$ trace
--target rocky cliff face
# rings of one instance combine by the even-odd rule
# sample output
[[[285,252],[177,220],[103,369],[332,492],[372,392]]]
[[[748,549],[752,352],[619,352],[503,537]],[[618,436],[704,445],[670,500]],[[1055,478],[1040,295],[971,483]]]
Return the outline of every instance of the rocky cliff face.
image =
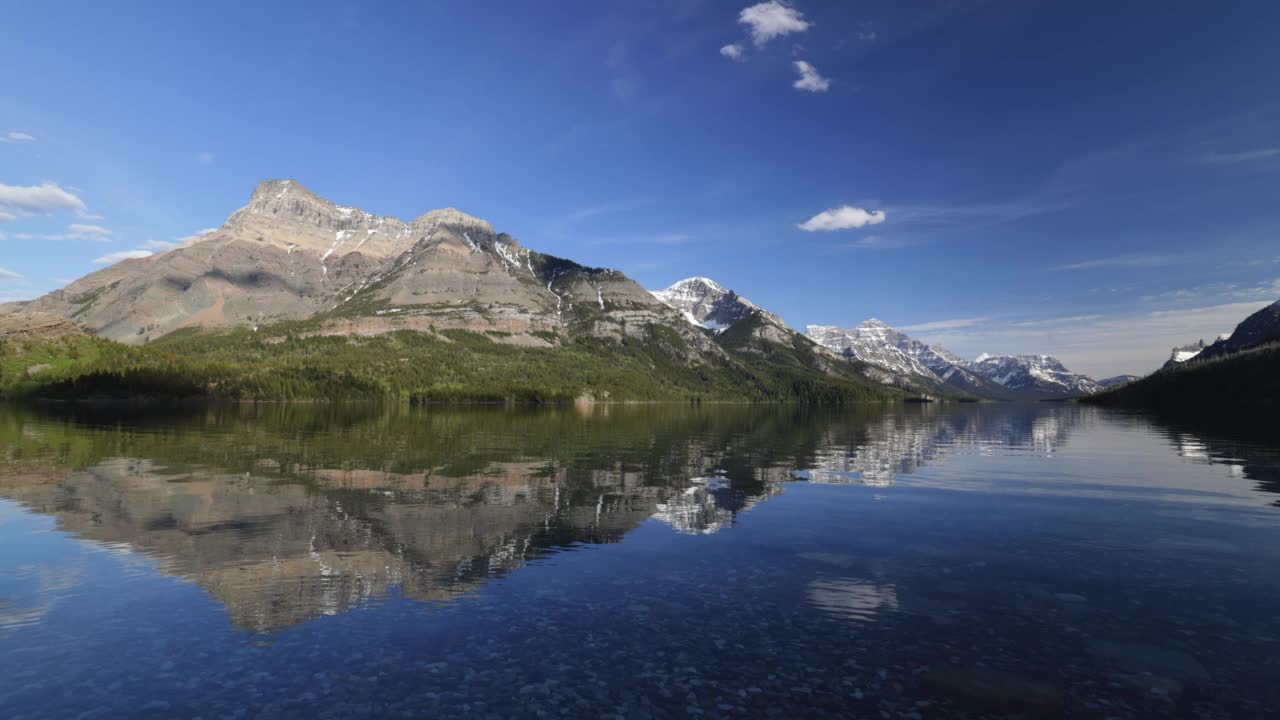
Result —
[[[21,314],[40,312],[72,319],[91,332],[123,342],[140,343],[186,327],[252,326],[287,320],[312,320],[305,332],[373,334],[401,329],[423,330],[453,328],[499,332],[509,342],[540,344],[577,334],[619,337],[640,332],[648,322],[673,326],[701,352],[717,353],[714,343],[682,321],[680,316],[620,272],[586,267],[525,248],[484,221],[453,209],[434,210],[408,222],[325,201],[293,180],[272,180],[259,184],[246,206],[234,212],[221,228],[177,248],[143,259],[125,260],[13,310]]]

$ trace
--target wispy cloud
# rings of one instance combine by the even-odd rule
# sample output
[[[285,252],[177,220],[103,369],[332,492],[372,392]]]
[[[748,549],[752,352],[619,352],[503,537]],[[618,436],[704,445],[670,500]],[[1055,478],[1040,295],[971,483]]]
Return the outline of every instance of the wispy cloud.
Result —
[[[1055,270],[1121,269],[1147,268],[1162,267],[1176,264],[1184,260],[1184,256],[1169,254],[1129,254],[1095,259],[1057,266]]]
[[[807,232],[853,229],[883,223],[886,219],[886,214],[884,210],[869,211],[862,208],[846,205],[824,210],[796,227]]]
[[[847,243],[844,247],[857,250],[886,250],[907,247],[909,243],[898,236],[888,237],[881,235],[872,235]]]
[[[11,131],[0,137],[0,142],[10,143],[32,141],[37,140],[33,135],[23,132]]]
[[[1204,164],[1217,166],[1230,165],[1236,165],[1244,163],[1250,163],[1272,159],[1280,159],[1280,147],[1268,147],[1234,152],[1208,152],[1200,157]]]
[[[35,186],[15,186],[0,184],[0,221],[11,220],[23,216],[52,213],[60,210],[82,212],[86,209],[84,202],[77,196],[60,187],[55,183],[48,182]]]
[[[86,239],[101,242],[109,242],[112,231],[106,228],[96,225],[76,223],[69,226],[68,238],[73,239]]]
[[[830,88],[830,80],[822,76],[813,65],[805,61],[794,61],[794,65],[800,77],[793,83],[793,87],[799,90],[818,93],[825,92]]]
[[[143,250],[128,250],[109,253],[93,260],[92,263],[96,265],[112,265],[124,260],[145,258],[153,255],[153,251]]]
[[[1143,295],[1140,299],[1144,302],[1166,303],[1177,302],[1189,303],[1193,302],[1222,301],[1271,300],[1280,298],[1280,278],[1251,283],[1222,282],[1204,284]]]
[[[1007,222],[1071,208],[1074,204],[1064,199],[1051,200],[1040,198],[991,203],[977,203],[969,205],[918,205],[889,207],[897,221],[933,225],[970,224],[984,222]]]
[[[689,233],[681,232],[667,232],[663,233],[634,235],[611,238],[604,238],[593,240],[586,244],[595,246],[616,245],[647,245],[672,246],[689,244],[697,241],[697,237]]]
[[[170,244],[170,247],[181,245],[198,240],[217,231],[216,227],[202,228],[191,234],[182,237]],[[149,243],[161,243],[164,241],[149,241]]]
[[[22,279],[22,275],[13,271],[8,270],[0,266],[0,280],[11,280]]]
[[[1167,358],[1172,347],[1203,338],[1209,340],[1224,332],[1229,332],[1246,317],[1269,304],[1267,299],[1179,308],[1165,308],[1141,311],[1020,319],[993,319],[962,326],[915,330],[922,341],[944,345],[964,356],[972,357],[981,352],[1000,354],[1047,353],[1059,357],[1070,369],[1098,378],[1121,374],[1145,374],[1158,368]]]
[[[771,0],[745,8],[739,13],[739,22],[748,26],[754,43],[757,47],[761,47],[773,39],[791,34],[805,32],[812,24],[805,20],[799,11],[775,0]]]
[[[927,322],[903,326],[900,329],[907,332],[923,332],[971,327],[988,321],[991,318],[985,317],[960,318]]]

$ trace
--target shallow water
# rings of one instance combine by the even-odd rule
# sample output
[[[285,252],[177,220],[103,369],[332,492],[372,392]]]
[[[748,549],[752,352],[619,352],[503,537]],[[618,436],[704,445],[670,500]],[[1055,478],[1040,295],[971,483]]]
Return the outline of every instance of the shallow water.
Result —
[[[136,717],[703,717],[1150,717],[1233,718],[1280,716],[1280,454],[1269,440],[1071,405],[983,405],[821,413],[778,408],[607,407],[542,411],[243,406],[157,416],[98,409],[71,416],[0,407],[0,715],[13,718]]]

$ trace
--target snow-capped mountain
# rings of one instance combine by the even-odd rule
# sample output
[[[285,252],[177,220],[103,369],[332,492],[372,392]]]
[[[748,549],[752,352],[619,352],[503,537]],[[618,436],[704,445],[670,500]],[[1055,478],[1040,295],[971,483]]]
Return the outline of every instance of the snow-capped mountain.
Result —
[[[872,318],[852,328],[810,325],[806,331],[809,337],[818,343],[852,360],[858,361],[883,372],[882,382],[933,391],[955,390],[981,397],[994,398],[1005,394],[1002,389],[970,371],[966,366],[966,362],[941,346],[930,346],[894,329],[878,319]]]
[[[1129,375],[1120,375],[1107,378],[1097,381],[1097,383],[1101,388],[1108,389],[1139,380],[1140,376]]]
[[[1207,345],[1202,339],[1197,342],[1175,347],[1172,350],[1169,358],[1163,366],[1163,368],[1173,367],[1193,359],[1199,355]]]
[[[1050,355],[989,356],[984,354],[968,365],[968,369],[1010,390],[1029,395],[1070,397],[1097,393],[1102,387],[1089,377],[1070,372],[1060,361]]]
[[[1052,397],[1091,394],[1099,389],[1099,385],[1087,377],[1071,373],[1056,359],[1044,355],[980,357],[975,361],[967,361],[939,346],[930,346],[896,330],[879,320],[870,319],[853,328],[809,325],[806,334],[818,343],[849,358],[866,364],[888,375],[883,381],[899,385],[918,386],[924,389],[950,389],[989,399],[1007,399],[1018,396]]]
[[[731,326],[739,320],[756,311],[775,324],[786,327],[781,318],[767,311],[731,290],[706,277],[692,277],[680,281],[663,290],[651,291],[652,295],[665,304],[682,313],[689,323],[719,332]]]

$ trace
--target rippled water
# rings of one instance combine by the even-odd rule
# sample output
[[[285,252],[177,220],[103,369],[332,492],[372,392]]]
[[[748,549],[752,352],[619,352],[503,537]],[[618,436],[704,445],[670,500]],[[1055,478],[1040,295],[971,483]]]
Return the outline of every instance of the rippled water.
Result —
[[[1235,718],[1280,716],[1280,454],[1268,432],[1181,427],[1074,405],[973,405],[825,413],[768,407],[422,410],[288,406],[231,407],[159,416],[103,408],[70,416],[0,407],[0,715],[11,718],[172,717],[779,717],[1150,717]]]

